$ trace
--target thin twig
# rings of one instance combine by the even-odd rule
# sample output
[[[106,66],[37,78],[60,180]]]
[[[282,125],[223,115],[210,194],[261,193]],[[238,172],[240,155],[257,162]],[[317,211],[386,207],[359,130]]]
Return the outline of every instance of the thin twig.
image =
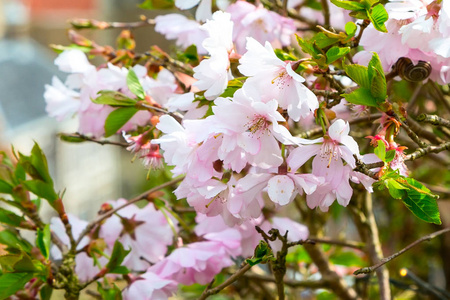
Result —
[[[345,247],[357,249],[361,250],[365,248],[365,243],[354,241],[346,241],[334,240],[327,238],[321,238],[311,237],[307,240],[314,243],[318,243],[327,244]]]
[[[64,142],[64,138],[69,138],[80,139],[84,141],[93,142],[102,145],[111,145],[123,147],[127,147],[130,145],[126,143],[117,142],[106,140],[98,140],[79,133],[68,134],[64,133],[60,133],[58,134],[62,139]]]
[[[429,123],[433,125],[440,126],[444,126],[450,128],[450,120],[445,119],[440,117],[436,115],[433,115],[421,114],[416,118],[418,122],[422,122]]]
[[[443,229],[430,234],[423,237],[410,244],[409,245],[398,252],[388,257],[384,258],[378,263],[372,266],[363,268],[357,270],[352,274],[356,275],[363,274],[367,274],[371,273],[392,260],[409,250],[424,241],[429,241],[433,238],[440,235],[445,233],[450,232],[450,227]]]
[[[329,287],[327,281],[323,280],[313,280],[315,281],[309,280],[304,281],[290,280],[284,280],[284,285],[294,288],[305,287],[303,288],[318,289],[325,288]],[[271,282],[275,283],[275,278],[274,278],[270,276],[261,275],[249,272],[244,275],[244,277],[254,280],[258,281]]]
[[[183,180],[185,177],[180,177],[164,183],[145,192],[132,199],[121,205],[101,215],[94,220],[90,222],[79,236],[76,242],[77,246],[79,244],[83,237],[87,234],[98,224],[118,211],[134,203],[147,198],[151,194],[157,191],[165,188],[175,184]]]
[[[412,161],[426,155],[430,153],[438,153],[446,150],[450,150],[450,142],[449,142],[436,146],[429,146],[425,148],[421,148],[415,149],[417,150],[412,153],[407,155],[406,154],[405,161]]]
[[[402,126],[401,127],[405,130],[408,135],[419,147],[424,148],[428,146],[427,143],[423,142],[413,130],[403,121],[398,118],[397,120],[400,121]]]
[[[104,29],[119,28],[128,29],[147,26],[151,26],[156,24],[155,20],[151,19],[144,19],[140,21],[130,22],[113,22],[101,21],[93,19],[86,19],[77,18],[68,21],[76,29]]]
[[[321,0],[323,16],[324,16],[324,24],[327,29],[330,27],[330,13],[329,9],[328,2],[327,0]]]
[[[210,286],[211,286],[213,282],[211,282],[208,286],[203,292],[199,299],[199,300],[203,300],[208,298],[211,295],[217,294],[218,293],[225,288],[230,285],[242,276],[249,270],[250,270],[252,266],[248,264],[245,264],[244,266],[231,276],[224,282],[216,287],[211,289]]]

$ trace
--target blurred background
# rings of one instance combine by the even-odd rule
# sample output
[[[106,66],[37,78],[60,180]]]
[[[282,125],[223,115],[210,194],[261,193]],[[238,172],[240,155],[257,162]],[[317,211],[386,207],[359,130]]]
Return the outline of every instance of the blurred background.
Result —
[[[121,197],[130,197],[136,194],[145,183],[146,171],[140,164],[139,160],[130,165],[132,155],[124,149],[112,146],[102,146],[92,143],[70,144],[61,142],[57,136],[59,132],[71,133],[77,131],[77,123],[75,119],[60,123],[46,115],[44,96],[45,84],[50,84],[53,76],[57,76],[64,82],[66,75],[59,71],[53,62],[57,55],[48,45],[53,44],[68,45],[67,31],[70,26],[68,20],[74,18],[90,18],[109,21],[138,21],[141,13],[151,17],[161,13],[160,11],[144,11],[136,6],[143,1],[133,0],[124,1],[118,0],[0,0],[0,91],[0,132],[1,150],[9,152],[12,144],[16,150],[28,155],[34,142],[38,142],[49,160],[49,166],[58,190],[66,189],[64,200],[68,210],[84,219],[93,219],[101,203]],[[151,45],[157,44],[163,48],[169,47],[169,43],[150,27],[134,29],[134,34],[138,42],[137,51],[145,51]],[[114,46],[119,30],[112,29],[100,32],[87,30],[79,32],[101,44],[108,44]]]

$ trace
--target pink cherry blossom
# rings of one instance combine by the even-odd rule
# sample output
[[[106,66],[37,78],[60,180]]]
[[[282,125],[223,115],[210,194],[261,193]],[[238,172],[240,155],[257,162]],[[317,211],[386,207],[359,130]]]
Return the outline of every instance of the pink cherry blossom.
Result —
[[[207,51],[202,45],[203,40],[208,36],[207,32],[201,27],[201,24],[196,21],[189,19],[183,15],[179,14],[168,14],[166,15],[160,15],[155,18],[155,31],[162,34],[169,40],[176,40],[176,45],[184,49],[185,49],[192,45],[196,45],[199,54],[206,54]]]
[[[347,206],[350,200],[353,191],[349,183],[350,173],[356,166],[354,155],[359,156],[359,148],[357,143],[352,137],[348,135],[350,128],[348,123],[338,118],[328,129],[328,134],[321,138],[309,142],[301,141],[310,145],[300,146],[292,151],[288,157],[287,162],[291,169],[296,170],[313,156],[313,174],[319,177],[325,178],[325,182],[314,193],[307,195],[307,202],[309,207],[312,208],[319,206],[321,210],[326,211],[336,198],[340,205]],[[349,166],[344,166],[342,159],[346,161]]]
[[[149,271],[153,272],[161,278],[174,280],[185,285],[190,285],[194,283],[205,284],[209,283],[214,277],[217,274],[225,267],[231,266],[233,262],[227,254],[227,249],[223,247],[222,243],[207,241],[189,244],[185,247],[175,249],[171,254],[159,262],[149,268]]]
[[[162,212],[155,210],[153,204],[149,203],[143,208],[139,208],[135,205],[130,205],[120,210],[117,214],[110,217],[106,221],[100,228],[99,236],[104,239],[108,246],[112,248],[116,240],[119,240],[123,245],[125,249],[131,248],[131,252],[127,256],[124,261],[125,265],[136,271],[143,271],[149,266],[145,261],[156,262],[163,258],[167,250],[167,246],[173,243],[173,232],[166,218]],[[108,202],[114,207],[120,206],[127,201],[124,199],[120,199],[114,202]],[[141,257],[146,259],[142,261]]]
[[[172,296],[177,290],[178,283],[172,280],[168,279],[163,279],[154,273],[148,271],[138,277],[132,284],[125,288],[122,295],[124,300],[133,300],[137,299],[148,300],[156,299],[161,300],[165,300]]]
[[[246,37],[252,37],[261,43],[265,43],[267,41],[277,48],[291,44],[291,38],[296,31],[296,27],[292,19],[284,17],[274,12],[268,10],[261,5],[256,6],[245,1],[237,1],[226,9],[232,15],[232,20],[235,24],[235,28],[233,34],[233,40],[236,45],[237,52],[241,54],[245,52]]]
[[[203,41],[203,47],[208,50],[210,57],[201,61],[201,62],[198,66],[194,68],[194,78],[199,79],[194,85],[199,89],[205,91],[204,95],[206,99],[213,100],[223,93],[227,85],[229,80],[233,78],[231,73],[230,66],[229,57],[233,52],[232,33],[233,27],[233,23],[230,19],[230,14],[218,11],[213,14],[212,19],[207,21],[202,27],[203,29],[207,31],[209,36]]]
[[[243,88],[250,97],[259,98],[264,102],[276,99],[281,107],[287,110],[290,117],[295,121],[305,118],[318,108],[318,101],[316,96],[305,86],[301,83],[306,80],[292,70],[293,62],[284,62],[276,56],[270,44],[266,42],[265,47],[252,38],[247,38],[247,51],[240,60],[241,65],[238,68],[242,74],[249,77],[244,84]]]
[[[278,229],[281,235],[285,235],[288,231],[287,240],[290,242],[295,242],[308,239],[309,235],[309,229],[304,225],[294,221],[292,219],[283,217],[273,217],[270,221],[266,221],[260,226],[263,230],[267,232],[273,228]],[[282,249],[282,242],[278,240],[270,241],[270,246],[275,254]]]

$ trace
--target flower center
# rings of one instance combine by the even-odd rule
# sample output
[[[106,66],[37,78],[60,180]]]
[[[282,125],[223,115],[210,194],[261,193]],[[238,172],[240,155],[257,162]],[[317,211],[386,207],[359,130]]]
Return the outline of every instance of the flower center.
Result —
[[[289,86],[289,82],[288,80],[290,76],[289,75],[285,69],[281,69],[277,75],[274,79],[272,79],[271,83],[276,85],[279,89],[283,89],[285,86]]]
[[[267,130],[271,122],[266,119],[265,116],[259,115],[255,115],[253,119],[249,122],[246,124],[247,130],[253,134],[260,133]]]
[[[320,150],[320,154],[319,154],[322,159],[327,159],[328,163],[327,168],[329,168],[331,163],[331,160],[334,158],[335,161],[337,161],[339,157],[338,152],[339,150],[337,142],[333,140],[330,138],[324,138],[324,142]]]

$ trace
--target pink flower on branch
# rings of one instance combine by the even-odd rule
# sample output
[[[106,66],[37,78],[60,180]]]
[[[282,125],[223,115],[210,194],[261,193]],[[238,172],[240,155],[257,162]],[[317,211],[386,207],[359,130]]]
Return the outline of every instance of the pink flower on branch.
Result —
[[[295,121],[305,118],[317,109],[319,104],[317,98],[303,83],[305,79],[293,70],[294,62],[290,61],[285,62],[279,59],[276,55],[271,45],[267,41],[264,47],[254,39],[249,37],[247,40],[247,51],[240,60],[241,65],[238,68],[242,74],[249,77],[246,81],[243,86],[244,91],[251,97],[266,102],[276,99],[280,107],[287,110],[290,117]]]

